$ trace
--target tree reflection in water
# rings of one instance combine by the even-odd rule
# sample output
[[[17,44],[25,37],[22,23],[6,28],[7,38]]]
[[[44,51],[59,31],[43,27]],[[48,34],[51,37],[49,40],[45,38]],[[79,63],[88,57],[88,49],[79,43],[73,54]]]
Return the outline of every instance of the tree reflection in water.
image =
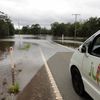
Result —
[[[2,60],[6,58],[8,54],[9,50],[9,47],[13,46],[12,47],[14,46],[14,42],[2,41],[0,41],[0,60]]]

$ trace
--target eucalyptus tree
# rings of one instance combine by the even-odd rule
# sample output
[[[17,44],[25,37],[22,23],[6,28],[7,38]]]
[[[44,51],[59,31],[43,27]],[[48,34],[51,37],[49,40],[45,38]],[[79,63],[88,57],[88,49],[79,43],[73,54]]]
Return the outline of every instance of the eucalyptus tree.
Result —
[[[8,14],[4,14],[6,13],[0,11],[0,36],[1,38],[6,36],[13,35],[14,35],[14,27],[10,19],[7,15]]]

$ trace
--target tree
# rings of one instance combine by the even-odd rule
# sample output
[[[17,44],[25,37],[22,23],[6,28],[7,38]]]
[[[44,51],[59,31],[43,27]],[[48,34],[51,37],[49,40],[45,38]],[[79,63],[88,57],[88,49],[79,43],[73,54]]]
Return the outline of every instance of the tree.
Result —
[[[57,22],[53,22],[55,23],[51,24],[51,31],[53,35],[57,35],[58,31],[57,30],[59,23]]]
[[[29,26],[27,25],[28,26],[23,26],[21,30],[21,34],[29,34]]]
[[[31,29],[31,34],[38,35],[36,34],[40,34],[41,28],[39,24],[33,24],[30,29]]]
[[[0,38],[5,37],[3,36],[8,36],[8,28],[7,23],[6,23],[2,20],[0,20]]]
[[[50,30],[49,30],[45,28],[41,28],[40,34],[50,34]]]
[[[78,32],[79,36],[85,37],[89,37],[100,29],[100,19],[96,17],[93,17],[89,18],[90,19],[83,21],[85,22],[81,24],[79,28],[79,34]]]
[[[51,28],[53,35],[57,36],[61,36],[63,33],[65,36],[66,30],[66,25],[64,23],[58,24],[60,23],[56,22],[52,24],[51,23]]]
[[[98,26],[98,18],[96,17],[92,18],[94,17],[89,18],[89,20],[85,23],[87,23],[88,31],[87,36],[90,36],[91,35],[100,29],[100,26]]]
[[[15,32],[13,24],[11,22],[10,18],[8,18],[7,14],[4,13],[0,11],[0,36],[1,38],[9,35],[14,35],[14,30]]]
[[[6,24],[9,24],[7,25],[8,27],[9,35],[14,35],[15,33],[14,25],[10,22]]]
[[[67,24],[66,25],[66,36],[73,37],[74,36],[74,32],[75,26],[74,24],[69,23]]]
[[[65,23],[67,24],[63,23],[55,22],[51,24],[51,29],[49,30],[45,28],[40,28],[42,27],[38,24],[34,24],[30,26],[32,27],[27,26],[23,26],[22,30],[21,31],[22,34],[28,34],[26,33],[35,35],[40,34],[50,34],[56,36],[61,36],[63,34],[66,36],[74,37],[75,29],[75,23],[76,25],[76,30],[77,28],[76,32],[76,36],[81,37],[88,37],[100,29],[100,18],[94,17],[92,17],[88,19],[83,22],[71,23]],[[5,26],[4,24],[5,28],[7,28],[6,25]]]

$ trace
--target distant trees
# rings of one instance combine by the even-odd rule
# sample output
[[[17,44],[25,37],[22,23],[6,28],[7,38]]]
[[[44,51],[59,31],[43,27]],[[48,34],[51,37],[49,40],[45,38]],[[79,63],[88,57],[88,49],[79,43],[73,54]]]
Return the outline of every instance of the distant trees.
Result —
[[[92,17],[90,18],[88,19],[90,20],[88,20],[84,23],[86,28],[87,28],[87,36],[89,36],[89,35],[94,33],[99,30],[100,30],[100,18],[94,17],[95,18]]]
[[[61,36],[61,35],[66,33],[66,25],[64,23],[58,24],[60,23],[56,22],[52,24],[51,25],[51,30],[53,34],[53,35],[60,36]]]
[[[77,33],[76,36],[81,37],[89,37],[90,36],[97,31],[100,30],[100,18],[94,17],[93,17],[89,18],[89,19],[84,21],[84,22],[71,23],[67,23],[67,24],[55,22],[56,23],[51,24],[51,30],[53,35],[61,36],[61,34],[64,34],[66,36],[74,36],[75,25],[75,23],[77,28],[75,29],[77,29],[76,32]]]
[[[40,34],[44,34],[42,35],[47,34],[52,35],[52,34],[51,30],[47,29],[44,27],[45,28],[41,28],[40,33]]]
[[[44,34],[50,34],[51,33],[50,30],[46,29],[45,27],[43,28],[38,24],[32,24],[29,28],[28,24],[27,26],[23,26],[21,30],[20,29],[20,34],[29,34],[33,35]],[[18,29],[17,28],[16,33],[18,33]]]
[[[33,33],[35,35],[40,34],[40,32],[41,28],[39,24],[35,24],[31,25],[30,31],[32,35]]]
[[[28,26],[23,26],[21,30],[21,33],[19,34],[29,34],[29,26],[27,25]],[[17,29],[18,33],[20,32],[18,31]]]
[[[14,35],[14,27],[10,19],[8,18],[7,14],[4,13],[0,11],[0,36],[1,38],[6,36],[13,35]]]
[[[51,29],[43,28],[38,24],[34,24],[29,27],[30,26],[23,26],[20,33],[23,34],[31,34],[35,35],[42,34],[48,34],[56,36],[61,36],[63,33],[65,36],[74,37],[75,25],[76,23],[76,37],[88,37],[90,36],[97,31],[100,30],[100,18],[94,17],[92,17],[88,19],[83,22],[69,23],[65,23],[67,24],[63,23],[55,22],[51,24]]]
[[[92,17],[88,19],[83,22],[69,23],[63,23],[55,22],[51,24],[51,29],[48,29],[44,27],[42,27],[38,24],[33,24],[30,26],[27,25],[22,27],[22,29],[16,29],[15,31],[14,26],[7,14],[4,14],[6,13],[0,11],[0,38],[7,36],[13,35],[16,34],[27,34],[36,35],[41,34],[45,35],[43,34],[48,34],[56,36],[61,36],[63,34],[66,36],[73,37],[74,35],[75,25],[76,23],[76,37],[88,37],[90,36],[97,31],[100,30],[100,18],[94,17]]]
[[[55,22],[56,23],[51,24],[51,30],[53,35],[57,36],[61,36],[63,34],[66,36],[73,36],[74,34],[74,25],[70,23],[67,23],[67,24]]]

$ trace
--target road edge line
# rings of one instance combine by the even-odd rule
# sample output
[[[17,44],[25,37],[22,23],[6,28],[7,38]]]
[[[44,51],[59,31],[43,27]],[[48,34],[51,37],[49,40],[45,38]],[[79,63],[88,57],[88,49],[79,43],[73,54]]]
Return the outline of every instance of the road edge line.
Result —
[[[50,81],[51,87],[53,90],[54,94],[56,98],[56,100],[63,100],[63,97],[62,97],[60,92],[55,81],[51,72],[48,65],[44,55],[41,48],[40,47],[40,51],[42,58],[43,59],[46,70]]]

